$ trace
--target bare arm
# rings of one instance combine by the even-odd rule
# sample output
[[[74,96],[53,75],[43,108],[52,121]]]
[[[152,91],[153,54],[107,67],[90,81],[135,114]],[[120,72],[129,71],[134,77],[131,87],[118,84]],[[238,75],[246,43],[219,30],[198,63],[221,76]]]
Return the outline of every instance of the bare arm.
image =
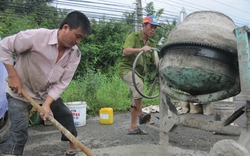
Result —
[[[4,64],[8,73],[8,85],[11,89],[12,91],[16,93],[21,94],[21,90],[22,86],[21,81],[13,65]]]
[[[145,51],[146,52],[151,51],[151,47],[150,47],[146,45],[147,46],[145,46],[141,48],[124,48],[123,50],[123,54],[126,55],[131,55],[136,53],[140,53],[141,51]]]

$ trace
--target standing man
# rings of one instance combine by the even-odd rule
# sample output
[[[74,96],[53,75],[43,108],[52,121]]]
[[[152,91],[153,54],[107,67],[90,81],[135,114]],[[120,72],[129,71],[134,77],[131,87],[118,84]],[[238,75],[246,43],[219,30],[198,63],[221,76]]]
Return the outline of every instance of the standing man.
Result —
[[[154,55],[150,47],[156,47],[155,41],[151,38],[156,31],[157,26],[160,26],[153,15],[144,18],[142,24],[142,31],[138,32],[131,33],[126,39],[125,43],[123,47],[123,52],[121,60],[119,64],[118,70],[119,74],[122,79],[128,86],[130,90],[131,102],[131,106],[130,110],[131,116],[131,123],[130,128],[128,134],[131,135],[143,134],[147,134],[146,132],[140,129],[137,125],[137,118],[139,118],[139,124],[143,124],[147,122],[147,121],[151,119],[151,115],[142,113],[142,97],[136,90],[133,84],[132,79],[132,71],[133,63],[137,55],[142,51],[145,51],[138,60],[135,69],[135,80],[138,88],[143,94],[144,82],[144,78],[146,74],[147,70],[147,64],[156,62],[155,61]]]
[[[59,96],[66,88],[69,84],[76,70],[81,58],[81,53],[76,45],[91,32],[91,25],[89,20],[82,12],[74,11],[67,15],[58,29],[49,30],[41,28],[32,30],[22,31],[11,36],[7,37],[0,42],[0,59],[4,64],[8,73],[8,85],[5,91],[11,96],[8,99],[8,109],[10,114],[11,126],[11,134],[2,151],[5,156],[13,156],[22,155],[24,147],[28,137],[29,113],[32,106],[20,95],[22,87],[37,103],[41,104],[45,114],[40,114],[44,121],[49,115],[53,115],[55,119],[67,129],[75,136],[77,136],[77,132],[74,123],[72,114],[68,108],[64,104],[62,100]],[[77,146],[70,142],[66,136],[62,135],[61,140],[64,141],[69,141],[69,147],[66,152],[66,155],[76,155]],[[17,54],[17,60],[15,66],[13,66],[13,53]]]

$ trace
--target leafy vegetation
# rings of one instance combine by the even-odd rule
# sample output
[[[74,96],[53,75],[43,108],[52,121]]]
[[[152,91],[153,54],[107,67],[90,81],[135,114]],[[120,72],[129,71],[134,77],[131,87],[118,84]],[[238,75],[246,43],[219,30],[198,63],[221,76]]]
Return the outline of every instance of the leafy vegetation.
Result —
[[[130,99],[128,93],[128,88],[118,75],[117,72],[117,65],[122,54],[122,47],[127,35],[134,31],[135,12],[124,13],[124,20],[122,21],[106,20],[104,16],[100,19],[91,19],[93,33],[86,37],[78,46],[82,54],[81,61],[73,79],[66,91],[61,95],[65,102],[74,101],[86,101],[88,105],[88,114],[94,114],[98,113],[99,109],[103,107],[112,107],[117,112],[129,111]],[[59,10],[47,4],[53,1],[51,0],[2,0],[0,3],[0,35],[2,38],[16,33],[22,30],[31,29],[42,27],[51,29],[58,28],[61,21],[67,13],[65,10]],[[163,37],[163,42],[166,42],[168,33],[175,25],[175,23],[171,24],[167,21],[161,24],[161,28],[157,29],[154,39],[158,42]],[[156,72],[155,67],[150,67],[145,86],[146,93],[149,92],[152,83]],[[156,17],[160,17],[164,10],[162,9],[155,11],[152,1],[146,7],[147,14],[154,14]],[[144,106],[158,104],[158,98],[154,99],[143,99]]]
[[[130,101],[129,90],[126,84],[122,80],[116,73],[111,74],[102,74],[99,70],[98,72],[88,71],[84,77],[78,77],[70,83],[67,89],[63,92],[61,96],[65,102],[76,101],[87,101],[88,110],[88,114],[95,115],[101,108],[106,107],[112,107],[114,110],[114,112],[127,112],[130,107]],[[151,99],[147,99],[143,98],[143,106],[157,105],[159,98]],[[147,84],[145,88],[145,94],[148,95],[149,91],[152,84]],[[157,94],[158,90],[154,91],[153,95]],[[114,75],[112,76],[106,76],[108,75]]]

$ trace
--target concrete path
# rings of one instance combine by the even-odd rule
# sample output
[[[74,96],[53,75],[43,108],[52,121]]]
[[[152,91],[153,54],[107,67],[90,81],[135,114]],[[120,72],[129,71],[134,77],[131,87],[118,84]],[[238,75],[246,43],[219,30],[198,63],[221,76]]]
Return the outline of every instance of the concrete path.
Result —
[[[149,144],[145,145],[139,144],[141,145],[127,145],[114,147],[95,149],[96,150],[91,150],[95,155],[96,156],[208,156],[208,153],[206,152],[200,151],[186,150],[176,147],[170,146],[166,147],[159,145],[151,145]],[[85,156],[85,154],[81,152],[77,154],[79,155],[77,156]]]

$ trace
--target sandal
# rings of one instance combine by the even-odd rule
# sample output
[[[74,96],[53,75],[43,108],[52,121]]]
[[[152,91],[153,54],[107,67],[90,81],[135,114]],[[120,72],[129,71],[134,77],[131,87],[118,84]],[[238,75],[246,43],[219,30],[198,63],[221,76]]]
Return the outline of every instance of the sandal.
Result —
[[[65,156],[75,156],[77,153],[77,151],[69,151],[67,150],[65,154]]]
[[[132,131],[130,131],[129,130],[128,135],[147,135],[148,133],[146,131],[142,130],[138,127],[138,128]]]
[[[143,113],[139,115],[139,124],[145,124],[151,120],[151,115],[149,114],[145,114]]]

